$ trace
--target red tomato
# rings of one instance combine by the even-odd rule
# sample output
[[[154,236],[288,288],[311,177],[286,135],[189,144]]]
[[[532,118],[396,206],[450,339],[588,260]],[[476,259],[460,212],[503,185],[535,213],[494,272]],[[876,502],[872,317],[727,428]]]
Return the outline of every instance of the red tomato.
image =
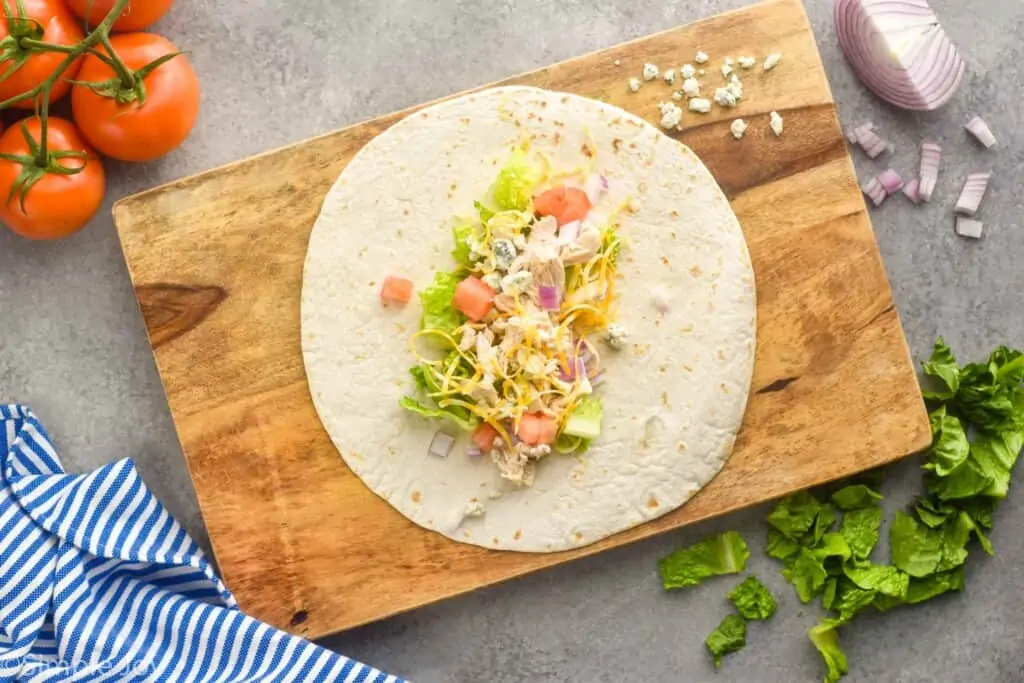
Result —
[[[89,154],[87,159],[69,157],[56,160],[57,164],[67,168],[85,168],[73,176],[46,173],[24,194],[24,210],[18,193],[0,207],[0,220],[14,232],[31,239],[57,239],[75,232],[85,225],[101,206],[105,189],[105,173],[101,163],[70,121],[51,116],[48,120],[48,151],[79,151]],[[0,138],[0,154],[29,155],[30,151],[19,123],[10,127]],[[21,163],[0,158],[0,197],[7,198],[23,167]],[[30,135],[38,144],[41,130],[39,118],[30,118],[25,121]]]
[[[484,422],[477,427],[472,436],[472,441],[483,453],[489,453],[494,446],[494,442],[499,435],[496,429],[488,423]]]
[[[383,303],[405,304],[410,300],[413,292],[414,285],[411,280],[401,277],[389,275],[385,279],[382,286],[381,297]]]
[[[495,292],[490,286],[475,276],[471,276],[458,283],[455,290],[453,301],[453,306],[472,320],[479,321],[483,319],[491,309]]]
[[[556,439],[558,427],[554,418],[541,413],[531,413],[522,416],[517,433],[520,439],[528,445],[552,444]]]
[[[197,117],[199,105],[199,81],[185,55],[178,55],[154,70],[144,80],[145,102],[132,101],[122,104],[85,86],[75,85],[72,95],[72,106],[75,120],[88,141],[106,156],[127,161],[147,161],[163,156],[180,145],[190,133]],[[179,51],[170,41],[154,34],[134,33],[112,37],[110,45],[130,69],[138,69],[160,57]],[[77,80],[85,82],[102,82],[116,77],[113,69],[90,54],[83,64]]]
[[[537,213],[543,216],[552,216],[556,218],[559,226],[578,220],[582,220],[589,212],[591,208],[591,203],[585,192],[579,188],[559,186],[542,193],[534,198],[534,208]]]
[[[37,40],[64,45],[71,45],[83,40],[83,33],[75,19],[59,0],[24,0],[25,17],[40,23],[43,34]],[[20,68],[0,83],[0,102],[28,91],[37,86],[53,73],[64,58],[64,54],[53,52],[39,52],[31,55]],[[65,95],[70,87],[68,80],[76,78],[82,59],[77,59],[65,72],[62,78],[55,83],[51,90],[50,101],[56,101]],[[12,106],[25,109],[34,109],[34,98],[27,98]],[[11,34],[7,21],[0,21],[0,39],[6,38]],[[0,73],[5,73],[15,62],[11,59],[0,61]],[[15,17],[21,17],[16,0],[10,0],[9,4]]]
[[[166,14],[175,0],[131,0],[121,15],[115,22],[113,27],[115,31],[137,31],[149,27]],[[99,24],[104,19],[114,6],[116,0],[66,0],[67,4],[76,15],[83,20],[87,19],[91,25]]]

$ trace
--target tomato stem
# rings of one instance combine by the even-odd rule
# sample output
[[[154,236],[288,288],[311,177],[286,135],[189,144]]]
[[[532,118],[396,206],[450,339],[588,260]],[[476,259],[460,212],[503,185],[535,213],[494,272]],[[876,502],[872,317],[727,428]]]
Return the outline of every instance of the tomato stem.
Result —
[[[100,39],[102,44],[106,49],[107,53],[111,58],[111,65],[121,82],[122,87],[127,90],[132,88],[135,84],[136,80],[132,70],[127,67],[117,54],[110,42],[109,36],[104,34]]]
[[[72,45],[66,45],[47,42],[30,38],[23,38],[18,42],[22,48],[63,53],[71,53],[75,51],[76,47]]]

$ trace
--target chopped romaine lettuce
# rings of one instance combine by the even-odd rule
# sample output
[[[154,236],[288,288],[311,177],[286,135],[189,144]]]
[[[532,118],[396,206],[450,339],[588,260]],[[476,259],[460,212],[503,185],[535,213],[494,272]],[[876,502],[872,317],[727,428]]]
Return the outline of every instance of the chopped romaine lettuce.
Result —
[[[466,268],[472,267],[471,249],[470,242],[474,237],[476,233],[476,227],[473,223],[465,221],[458,221],[452,226],[453,233],[454,247],[451,253],[453,258],[459,266]]]
[[[937,388],[923,391],[925,398],[931,400],[944,401],[953,398],[959,390],[960,378],[960,369],[955,357],[941,336],[936,342],[930,360],[922,364],[925,375],[933,380]]]
[[[883,517],[883,511],[880,507],[874,506],[845,512],[840,527],[840,532],[850,548],[852,557],[858,559],[864,559],[868,558],[879,540],[879,532]]]
[[[735,530],[711,536],[691,546],[677,550],[658,561],[664,589],[679,589],[696,585],[713,576],[738,573],[744,570],[749,554],[746,542]]]
[[[827,672],[824,683],[835,683],[847,673],[848,669],[847,659],[840,646],[836,628],[844,622],[834,619],[826,619],[809,630],[809,636],[812,642],[822,655],[827,667]]]
[[[457,272],[437,272],[434,281],[420,293],[423,310],[421,325],[422,329],[431,329],[450,334],[463,323],[464,317],[453,305],[453,300],[456,287],[462,278]]]
[[[832,502],[841,510],[847,511],[870,507],[883,498],[883,496],[865,485],[860,484],[847,486],[833,493],[831,497]]]
[[[530,207],[535,186],[543,179],[543,171],[539,166],[532,163],[526,150],[521,146],[515,148],[505,162],[492,189],[494,203],[498,209],[525,211]]]
[[[566,423],[563,432],[566,436],[593,439],[600,435],[603,410],[601,399],[591,394],[586,396],[578,403]]]
[[[749,576],[740,584],[728,593],[727,597],[733,604],[739,614],[746,620],[764,620],[769,618],[776,612],[777,604],[774,598],[767,588],[755,576]]]
[[[901,598],[905,597],[908,589],[909,576],[892,566],[882,565],[873,565],[868,563],[849,564],[844,567],[844,574],[852,583],[862,590],[875,592],[892,597]],[[871,603],[870,598],[866,602]]]
[[[788,538],[799,541],[814,525],[822,504],[808,492],[802,491],[786,497],[779,504],[768,516],[768,523]]]
[[[474,206],[477,210],[481,223],[486,225],[495,213],[494,211],[478,201],[474,201]]]
[[[472,431],[478,426],[479,420],[467,410],[460,406],[450,406],[446,408],[431,408],[408,396],[404,396],[399,399],[399,405],[407,410],[427,418],[441,418],[449,420],[465,431]]]
[[[707,637],[705,641],[706,646],[713,658],[715,667],[720,667],[722,659],[725,655],[738,651],[745,646],[746,622],[743,618],[735,614],[731,614],[726,616],[718,626]]]
[[[574,453],[584,454],[590,446],[591,440],[576,436],[570,436],[563,431],[557,438],[554,445],[556,451],[563,454]]]

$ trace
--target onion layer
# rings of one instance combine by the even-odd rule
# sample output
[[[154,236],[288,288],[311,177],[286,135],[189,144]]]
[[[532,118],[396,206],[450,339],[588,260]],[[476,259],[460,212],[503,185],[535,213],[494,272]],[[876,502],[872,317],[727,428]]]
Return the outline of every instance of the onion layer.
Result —
[[[965,65],[956,48],[941,27],[935,14],[924,0],[835,0],[834,13],[838,41],[845,55],[863,83],[884,100],[904,109],[927,111],[939,108],[950,100],[964,75]]]

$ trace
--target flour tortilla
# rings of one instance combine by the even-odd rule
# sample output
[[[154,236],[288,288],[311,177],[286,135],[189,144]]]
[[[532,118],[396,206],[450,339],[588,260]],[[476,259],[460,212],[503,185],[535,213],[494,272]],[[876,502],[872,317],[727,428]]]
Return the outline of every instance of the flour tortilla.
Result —
[[[349,164],[327,196],[311,236],[304,272],[301,307],[303,357],[315,408],[345,462],[370,489],[415,523],[458,541],[490,548],[549,553],[579,547],[656,518],[682,505],[713,478],[729,457],[745,410],[755,349],[755,293],[753,272],[741,227],[712,176],[691,150],[624,110],[582,97],[524,87],[504,87],[464,96],[415,112],[367,144]],[[421,310],[417,297],[404,308],[381,307],[380,283],[387,274],[405,275],[421,290],[437,271],[453,270],[451,224],[455,215],[473,215],[473,202],[484,197],[512,148],[526,137],[561,170],[583,165],[585,144],[596,152],[597,167],[609,178],[610,190],[594,210],[609,213],[632,196],[637,212],[622,216],[620,233],[629,243],[620,256],[618,320],[630,334],[629,345],[618,354],[603,348],[605,374],[603,431],[582,457],[552,455],[540,461],[534,486],[522,489],[502,481],[493,462],[464,454],[469,437],[461,435],[448,459],[428,455],[428,445],[441,424],[402,411],[397,400],[411,390],[409,336],[418,329]],[[483,504],[483,516],[466,516],[467,506]],[[668,302],[668,313],[660,313],[654,301]]]

